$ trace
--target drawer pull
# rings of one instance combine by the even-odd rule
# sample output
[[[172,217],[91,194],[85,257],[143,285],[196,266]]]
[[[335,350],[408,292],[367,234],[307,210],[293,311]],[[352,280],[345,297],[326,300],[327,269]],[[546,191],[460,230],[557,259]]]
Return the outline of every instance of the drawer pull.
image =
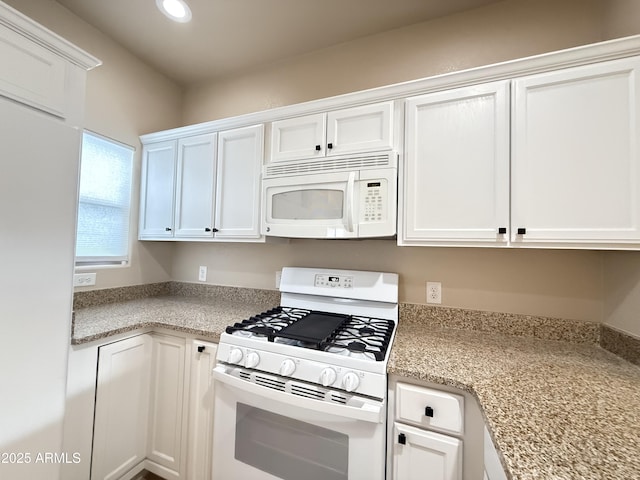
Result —
[[[406,436],[404,433],[400,433],[398,436],[398,443],[404,445],[406,444]]]
[[[197,351],[200,353],[204,352],[205,348],[205,346],[201,345],[200,344],[197,348]]]
[[[433,417],[434,415],[434,411],[432,407],[428,406],[425,409],[425,416],[429,417]]]

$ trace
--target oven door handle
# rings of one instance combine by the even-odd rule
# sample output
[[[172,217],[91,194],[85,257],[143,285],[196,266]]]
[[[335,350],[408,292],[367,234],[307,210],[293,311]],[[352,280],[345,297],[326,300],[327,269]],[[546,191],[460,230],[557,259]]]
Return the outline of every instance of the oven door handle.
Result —
[[[309,410],[347,418],[353,420],[358,420],[373,423],[382,423],[383,419],[383,404],[381,403],[376,405],[368,403],[364,403],[359,407],[331,403],[298,396],[298,395],[283,392],[251,383],[230,375],[226,373],[224,366],[219,365],[213,369],[213,376],[215,380],[233,387],[258,396],[276,401],[280,403],[302,408]]]
[[[347,231],[353,234],[354,230],[354,218],[355,214],[354,209],[355,205],[354,198],[355,182],[355,178],[356,172],[352,171],[349,174],[347,185],[346,194],[346,215]]]

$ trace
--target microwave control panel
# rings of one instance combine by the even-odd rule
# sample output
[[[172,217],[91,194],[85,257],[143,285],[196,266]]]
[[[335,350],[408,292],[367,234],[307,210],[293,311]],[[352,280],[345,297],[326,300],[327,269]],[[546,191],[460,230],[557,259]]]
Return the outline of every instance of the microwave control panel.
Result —
[[[387,220],[387,202],[388,188],[386,180],[369,180],[367,181],[362,181],[360,187],[360,223],[383,222]]]

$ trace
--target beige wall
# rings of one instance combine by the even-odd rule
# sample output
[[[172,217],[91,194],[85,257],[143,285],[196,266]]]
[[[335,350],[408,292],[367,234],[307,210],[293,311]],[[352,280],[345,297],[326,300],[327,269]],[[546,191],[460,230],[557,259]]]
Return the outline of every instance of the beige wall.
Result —
[[[248,244],[193,244],[177,246],[173,266],[173,279],[196,283],[198,267],[205,264],[208,268],[208,283],[274,289],[275,285],[275,272],[285,266],[307,266],[385,271],[400,273],[400,301],[418,303],[426,303],[426,281],[442,281],[442,305],[483,310],[520,313],[597,321],[601,319],[602,299],[600,290],[602,265],[600,252],[574,251],[454,248],[398,247],[393,240],[291,240],[287,243],[254,245]]]
[[[604,298],[603,321],[615,328],[631,334],[640,337],[640,252],[605,252],[603,258],[603,286]],[[606,39],[635,34],[640,31],[640,2],[636,0],[611,0],[607,5],[604,18],[604,33]]]
[[[182,103],[182,89],[144,64],[116,43],[54,1],[48,0],[6,0],[7,3],[51,30],[102,60],[103,65],[88,73],[85,128],[135,147],[134,185],[131,224],[132,232],[137,232],[141,145],[138,138],[140,134],[180,126]],[[144,243],[133,240],[132,244],[131,261],[128,267],[93,269],[97,274],[96,288],[103,288],[165,281],[170,278],[171,257],[173,245],[165,243]]]
[[[225,79],[191,87],[185,93],[184,118],[189,123],[225,117],[497,62],[598,41],[628,33],[633,27],[620,25],[625,16],[605,11],[604,2],[587,0],[543,0],[537,1],[513,0],[368,37]],[[210,283],[273,288],[275,271],[286,265],[306,265],[394,271],[401,274],[401,301],[425,303],[425,281],[441,281],[443,286],[443,304],[451,306],[599,321],[603,319],[602,263],[603,253],[586,251],[520,250],[397,247],[393,241],[316,241],[294,240],[287,244],[263,245],[181,244],[176,246],[172,275],[175,280],[196,281],[198,265],[208,265]],[[608,3],[609,10],[616,4],[629,8],[620,0]]]
[[[640,32],[640,2],[633,0],[513,0],[368,37],[216,81],[190,87],[186,92],[136,59],[117,44],[51,0],[10,0],[6,2],[103,60],[104,65],[89,73],[87,107],[87,128],[136,147],[136,171],[132,226],[137,230],[140,134],[285,105],[608,39]],[[591,320],[605,320],[618,328],[640,335],[640,322],[635,314],[640,304],[640,253],[618,252],[420,248],[399,248],[391,241],[318,241],[294,240],[286,244],[249,245],[241,244],[178,244],[134,241],[131,267],[99,270],[97,288],[155,282],[169,279],[195,281],[198,265],[209,265],[209,283],[274,288],[274,272],[286,265],[313,265],[396,271],[401,274],[401,297],[403,301],[424,302],[424,281],[442,281],[444,305]]]
[[[640,252],[606,252],[603,261],[603,273],[604,307],[603,318],[606,324],[620,330],[640,337]]]
[[[602,40],[602,2],[595,0],[509,0],[458,14],[371,36],[318,51],[287,61],[217,81],[191,87],[185,93],[184,118],[187,124],[231,116],[405,81],[594,42]]]

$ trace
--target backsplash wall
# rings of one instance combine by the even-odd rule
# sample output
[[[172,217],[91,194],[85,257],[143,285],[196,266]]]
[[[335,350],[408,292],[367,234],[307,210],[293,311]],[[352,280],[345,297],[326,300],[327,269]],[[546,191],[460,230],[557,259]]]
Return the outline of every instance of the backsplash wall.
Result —
[[[555,317],[589,321],[602,321],[603,301],[602,288],[602,252],[588,251],[470,248],[397,247],[394,240],[291,240],[287,243],[265,244],[227,244],[181,243],[175,246],[172,269],[172,280],[196,283],[199,265],[208,266],[207,283],[223,285],[275,289],[275,272],[285,266],[303,266],[371,270],[395,272],[400,274],[400,302],[426,303],[426,281],[438,281],[442,283],[442,306]]]

